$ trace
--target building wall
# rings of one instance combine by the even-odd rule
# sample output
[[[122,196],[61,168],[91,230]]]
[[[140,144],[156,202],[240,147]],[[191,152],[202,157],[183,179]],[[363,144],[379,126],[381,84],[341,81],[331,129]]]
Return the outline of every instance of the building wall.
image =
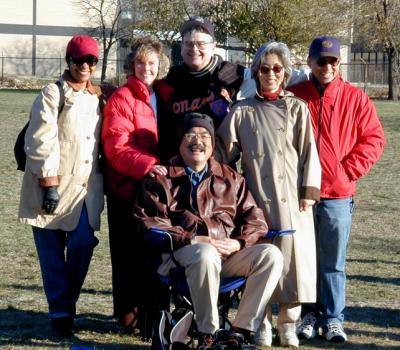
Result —
[[[90,26],[87,16],[80,11],[76,0],[1,0],[0,5],[0,51],[3,73],[8,76],[17,75],[34,75],[38,77],[57,77],[65,68],[65,48],[72,35],[79,34],[85,34]],[[109,58],[108,76],[115,74],[115,52],[112,52]],[[98,66],[96,77],[100,75],[101,67]]]

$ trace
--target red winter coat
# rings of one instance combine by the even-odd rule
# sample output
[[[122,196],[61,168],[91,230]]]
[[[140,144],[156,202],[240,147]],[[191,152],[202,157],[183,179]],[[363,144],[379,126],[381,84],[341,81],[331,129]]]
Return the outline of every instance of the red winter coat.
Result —
[[[287,88],[293,93],[307,102],[312,118],[314,132],[322,168],[321,198],[343,198],[353,196],[356,190],[356,181],[362,176],[366,174],[382,155],[385,142],[384,132],[373,103],[363,91],[343,81],[342,77],[338,77],[326,87],[322,97],[312,81],[306,81]]]
[[[150,96],[147,88],[140,80],[130,75],[126,84],[115,91],[107,102],[104,111],[102,133],[103,150],[105,157],[104,181],[106,193],[127,200],[133,200],[135,192],[138,188],[138,181],[142,180],[153,165],[158,163],[160,159],[156,156],[158,139],[156,118],[150,103]]]

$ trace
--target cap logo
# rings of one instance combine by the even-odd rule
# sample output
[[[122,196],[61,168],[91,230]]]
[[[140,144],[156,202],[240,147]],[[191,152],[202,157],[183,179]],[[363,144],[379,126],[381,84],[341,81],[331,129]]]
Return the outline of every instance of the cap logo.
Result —
[[[332,41],[328,40],[324,40],[322,43],[322,46],[329,49],[329,47],[330,49],[333,45]]]

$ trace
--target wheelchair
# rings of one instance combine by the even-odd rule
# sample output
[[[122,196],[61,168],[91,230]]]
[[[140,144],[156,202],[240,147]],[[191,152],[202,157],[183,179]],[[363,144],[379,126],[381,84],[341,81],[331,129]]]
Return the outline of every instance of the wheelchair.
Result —
[[[228,330],[232,327],[229,317],[229,310],[237,306],[239,303],[240,294],[245,287],[246,277],[222,277],[220,281],[218,305],[220,324],[220,328]],[[191,301],[189,288],[186,279],[184,267],[178,266],[171,269],[168,276],[156,274],[163,285],[167,286],[170,292],[175,308],[181,308],[188,309],[193,311],[193,307]],[[148,246],[149,250],[153,252],[154,258],[154,251],[158,251],[158,263],[161,261],[161,253],[172,253],[173,249],[173,245],[172,238],[168,232],[154,227],[149,230],[145,240]],[[192,335],[196,334],[195,326]]]

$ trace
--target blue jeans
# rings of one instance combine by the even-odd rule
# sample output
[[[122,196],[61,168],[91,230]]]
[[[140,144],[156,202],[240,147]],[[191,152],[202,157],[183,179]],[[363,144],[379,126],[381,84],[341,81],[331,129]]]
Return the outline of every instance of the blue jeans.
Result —
[[[93,251],[98,242],[89,223],[86,207],[84,204],[78,224],[74,230],[66,232],[61,230],[54,230],[36,227],[32,227],[36,248],[38,253],[44,288],[49,308],[49,313],[51,318],[65,317],[75,317],[75,306],[88,270]]]
[[[316,206],[314,210],[314,216],[316,235],[318,279],[317,288],[317,304],[304,304],[302,313],[303,315],[309,312],[315,312],[318,317],[320,327],[332,323],[342,323],[344,319],[343,311],[345,307],[346,279],[345,268],[348,241],[350,235],[354,205],[353,197],[339,199],[322,199]]]

